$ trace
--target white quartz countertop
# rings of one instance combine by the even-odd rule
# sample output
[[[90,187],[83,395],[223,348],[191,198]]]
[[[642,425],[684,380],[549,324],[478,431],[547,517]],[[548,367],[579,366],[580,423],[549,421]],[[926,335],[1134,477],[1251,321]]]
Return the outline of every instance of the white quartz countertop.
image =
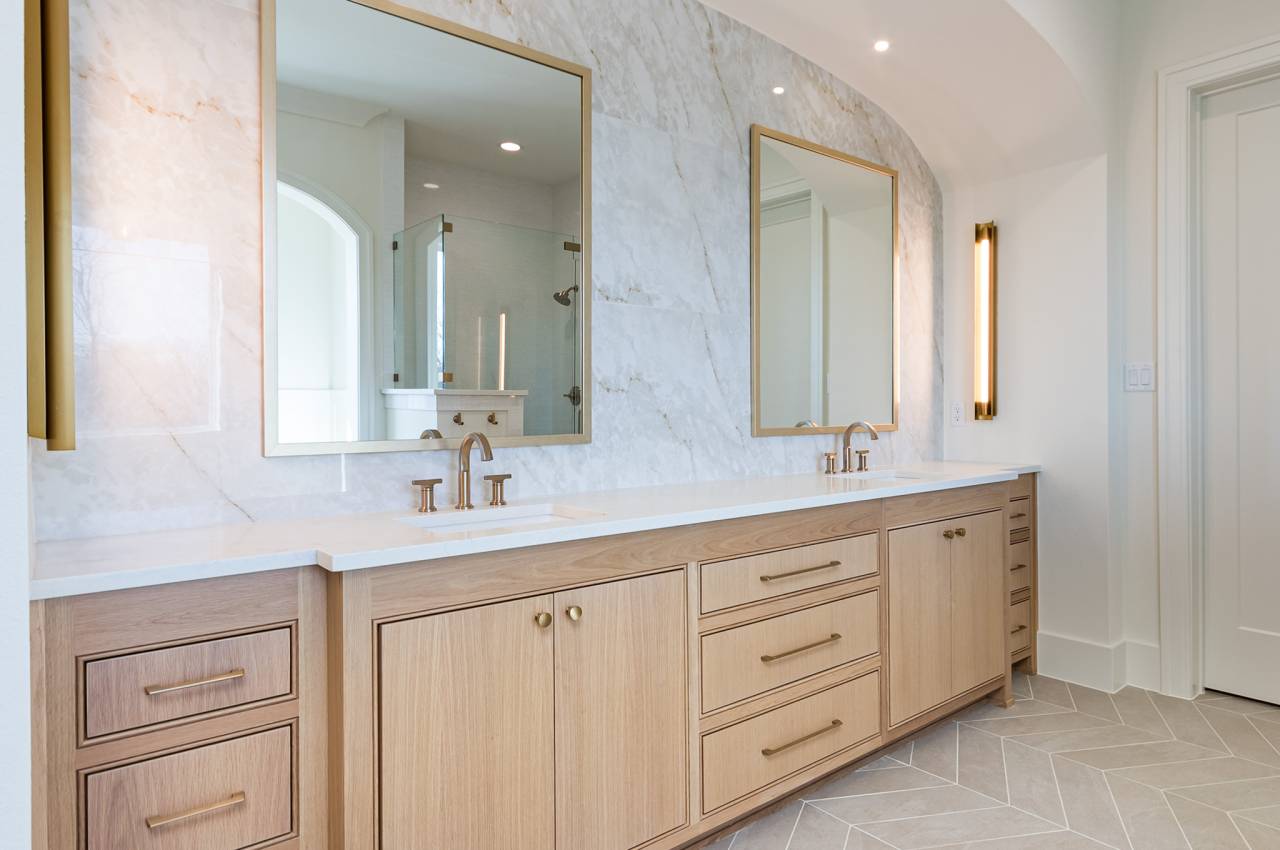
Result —
[[[443,506],[438,513],[363,513],[288,521],[235,524],[171,531],[37,543],[30,598],[41,599],[312,565],[336,572],[584,539],[1007,481],[1024,473],[1039,472],[1039,466],[935,462],[872,471],[868,477],[805,474],[624,489],[513,500],[508,507],[492,508],[482,504],[465,513]],[[452,489],[445,487],[436,500],[446,506]]]

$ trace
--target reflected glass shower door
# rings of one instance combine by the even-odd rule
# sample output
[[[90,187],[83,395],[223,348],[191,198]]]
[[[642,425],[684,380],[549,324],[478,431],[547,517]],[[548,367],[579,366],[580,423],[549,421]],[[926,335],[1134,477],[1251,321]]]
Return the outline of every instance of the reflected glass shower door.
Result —
[[[394,263],[394,331],[395,369],[393,385],[398,388],[437,388],[443,386],[447,379],[444,322],[445,282],[444,265],[446,233],[443,216],[437,216],[398,233],[393,243]]]

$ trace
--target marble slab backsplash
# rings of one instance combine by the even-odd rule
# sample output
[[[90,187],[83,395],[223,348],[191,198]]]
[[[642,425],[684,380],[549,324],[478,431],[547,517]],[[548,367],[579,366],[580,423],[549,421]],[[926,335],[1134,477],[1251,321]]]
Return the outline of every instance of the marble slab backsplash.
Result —
[[[499,449],[494,467],[515,474],[510,493],[518,496],[819,470],[820,453],[836,446],[833,436],[752,438],[750,431],[749,218],[749,126],[756,122],[897,168],[900,178],[901,429],[876,442],[872,459],[879,465],[941,456],[942,394],[941,191],[912,141],[888,115],[852,88],[773,41],[693,0],[408,0],[408,5],[593,68],[593,440],[590,445]],[[51,454],[35,441],[32,462],[37,537],[44,540],[371,510],[409,510],[414,504],[413,477],[450,477],[456,459],[450,451],[283,458],[261,456],[261,223],[258,7],[254,0],[72,0],[75,327],[79,449]]]

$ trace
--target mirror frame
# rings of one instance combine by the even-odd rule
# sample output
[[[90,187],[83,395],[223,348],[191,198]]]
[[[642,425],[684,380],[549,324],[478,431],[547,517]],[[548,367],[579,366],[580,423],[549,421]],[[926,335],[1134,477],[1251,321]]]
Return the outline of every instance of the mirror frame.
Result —
[[[262,329],[262,413],[263,455],[269,457],[458,449],[462,439],[450,438],[431,440],[376,440],[341,442],[279,443],[277,394],[272,385],[276,375],[278,354],[274,332],[277,320],[276,280],[276,188],[277,176],[276,97],[277,77],[276,54],[276,0],[262,0],[260,21],[261,88],[262,234]],[[346,0],[353,3],[577,76],[581,82],[580,125],[582,257],[581,288],[582,317],[581,340],[582,362],[582,432],[577,434],[533,435],[490,438],[493,446],[502,447],[584,444],[591,443],[592,376],[591,371],[591,321],[593,288],[591,270],[591,151],[592,69],[387,0]]]
[[[788,144],[890,177],[892,188],[892,355],[892,421],[887,423],[872,423],[880,433],[896,431],[900,423],[899,267],[898,236],[898,171],[758,124],[752,124],[750,137],[751,173],[750,185],[751,269],[751,341],[752,437],[828,434],[840,434],[846,429],[847,424],[812,427],[764,427],[761,423],[760,350],[760,309],[761,141],[766,138]]]

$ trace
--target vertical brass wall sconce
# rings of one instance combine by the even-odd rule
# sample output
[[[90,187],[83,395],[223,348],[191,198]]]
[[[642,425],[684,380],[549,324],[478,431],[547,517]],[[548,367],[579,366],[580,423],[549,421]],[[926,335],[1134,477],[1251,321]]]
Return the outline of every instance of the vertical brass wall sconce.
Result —
[[[46,440],[49,450],[75,449],[75,406],[71,247],[71,167],[69,25],[68,0],[25,0],[24,15],[26,261],[28,396],[28,434]]]
[[[997,375],[997,228],[994,222],[978,223],[975,228],[975,348],[974,377],[975,419],[990,420],[996,416]]]

